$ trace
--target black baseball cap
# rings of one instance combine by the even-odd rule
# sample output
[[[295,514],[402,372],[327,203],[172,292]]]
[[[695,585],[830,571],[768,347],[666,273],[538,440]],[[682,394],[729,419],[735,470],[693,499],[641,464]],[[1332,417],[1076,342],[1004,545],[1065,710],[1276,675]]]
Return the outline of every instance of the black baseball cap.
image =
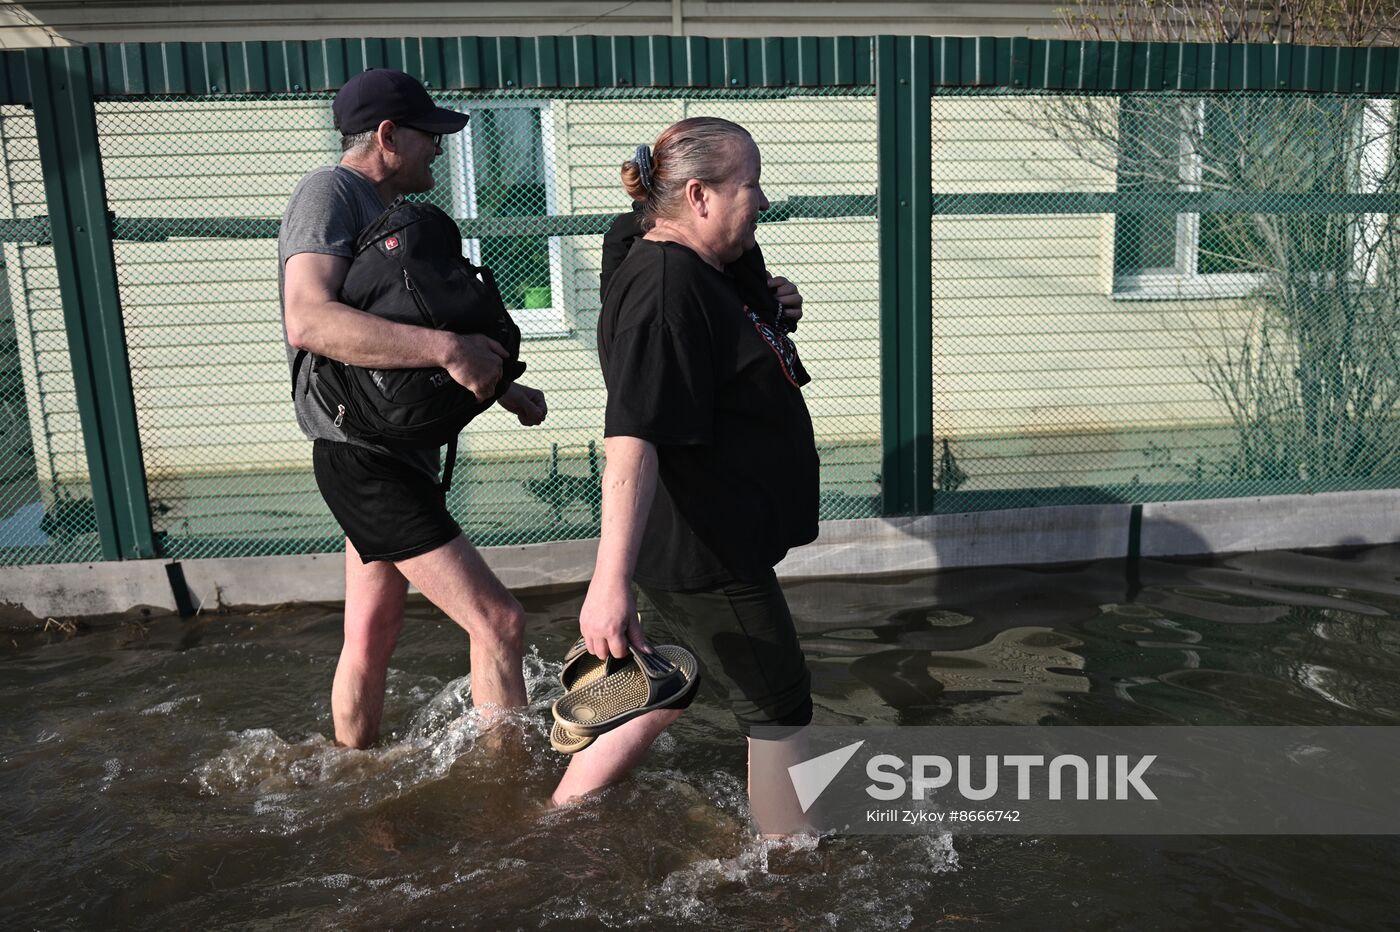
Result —
[[[437,107],[422,84],[415,78],[403,72],[391,69],[369,69],[349,79],[336,95],[332,106],[336,130],[347,136],[374,130],[385,120],[431,133],[451,134],[462,130],[468,121],[468,114]]]

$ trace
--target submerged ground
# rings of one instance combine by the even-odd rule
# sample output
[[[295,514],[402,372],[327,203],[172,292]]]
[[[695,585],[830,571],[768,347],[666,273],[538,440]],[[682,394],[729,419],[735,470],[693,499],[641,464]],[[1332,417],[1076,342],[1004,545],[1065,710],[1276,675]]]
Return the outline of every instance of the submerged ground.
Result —
[[[772,847],[753,840],[746,821],[743,747],[728,715],[707,693],[658,746],[636,778],[575,809],[549,812],[542,805],[564,765],[545,736],[560,656],[575,636],[581,590],[525,597],[530,615],[526,747],[503,752],[481,739],[471,712],[466,637],[426,603],[415,603],[390,675],[385,739],[371,751],[340,750],[329,742],[329,685],[340,641],[337,606],[14,632],[0,642],[0,928],[144,926],[166,928],[712,928],[743,929],[1200,928],[1319,929],[1387,927],[1400,907],[1393,877],[1400,841],[1389,837],[837,837]],[[1213,563],[1146,561],[1134,569],[1119,561],[1037,569],[984,569],[875,580],[818,580],[787,586],[814,677],[818,722],[900,724],[1400,724],[1400,546],[1324,554],[1256,554]]]

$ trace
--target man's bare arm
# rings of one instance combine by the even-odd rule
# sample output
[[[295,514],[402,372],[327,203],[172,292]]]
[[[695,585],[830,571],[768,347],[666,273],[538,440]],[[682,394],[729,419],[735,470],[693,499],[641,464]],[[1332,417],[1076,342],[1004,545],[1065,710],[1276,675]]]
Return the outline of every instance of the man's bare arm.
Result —
[[[337,298],[351,262],[347,258],[315,253],[298,253],[287,260],[284,283],[285,312],[288,340],[293,346],[354,365],[371,368],[441,367],[483,400],[493,393],[501,374],[501,361],[509,355],[497,342],[483,335],[462,335],[390,321],[346,305]]]

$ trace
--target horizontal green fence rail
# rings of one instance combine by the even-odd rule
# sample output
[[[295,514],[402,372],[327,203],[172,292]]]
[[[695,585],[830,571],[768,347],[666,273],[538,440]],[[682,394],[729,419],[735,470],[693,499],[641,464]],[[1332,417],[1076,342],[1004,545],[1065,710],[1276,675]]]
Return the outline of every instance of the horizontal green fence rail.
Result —
[[[1230,191],[1142,193],[1124,192],[960,193],[931,195],[933,215],[1021,215],[1233,213],[1336,215],[1400,212],[1400,195],[1388,193],[1329,194],[1324,201],[1312,193],[1254,193]],[[113,239],[149,243],[173,238],[276,239],[281,218],[249,217],[166,218],[162,217],[111,217],[110,222]],[[457,221],[463,237],[518,236],[563,236],[603,234],[617,215],[610,214],[482,218]],[[829,219],[877,216],[877,197],[800,196],[776,203],[759,217],[762,224],[797,219]],[[49,218],[42,216],[22,219],[0,219],[0,242],[51,243]]]

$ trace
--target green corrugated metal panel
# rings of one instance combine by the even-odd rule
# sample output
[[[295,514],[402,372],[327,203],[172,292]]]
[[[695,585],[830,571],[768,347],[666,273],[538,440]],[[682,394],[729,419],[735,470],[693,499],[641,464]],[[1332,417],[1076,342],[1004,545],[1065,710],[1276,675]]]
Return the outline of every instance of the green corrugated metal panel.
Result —
[[[369,67],[396,67],[419,76],[432,88],[483,90],[522,88],[650,87],[739,88],[802,86],[860,86],[874,83],[871,37],[821,37],[742,39],[654,36],[544,36],[540,37],[373,38],[270,42],[104,44],[97,47],[96,93],[106,97],[158,94],[252,94],[334,90],[351,75]],[[1382,95],[1400,93],[1400,48],[1316,48],[1275,45],[1084,41],[981,37],[933,37],[931,41],[931,81],[934,87],[1026,88],[1107,92],[1152,90],[1219,91],[1273,89]],[[7,68],[0,91],[6,101],[26,101],[27,89]]]
[[[28,77],[24,54],[22,50],[0,52],[0,104],[28,104],[31,100]]]
[[[30,49],[24,53],[34,99],[35,123],[50,215],[61,219],[51,229],[77,401],[92,486],[92,506],[104,556],[109,559],[146,558],[156,556],[116,272],[91,86],[87,48]]]
[[[882,480],[883,510],[886,515],[928,513],[933,505],[932,371],[930,187],[930,85],[931,41],[923,37],[881,37],[877,44],[877,97],[880,162],[879,183],[881,414],[883,451]]]
[[[936,87],[1025,88],[1109,92],[1173,89],[1182,91],[1299,90],[1321,93],[1395,94],[1400,91],[1400,49],[1307,48],[1282,45],[1116,42],[974,37],[936,37],[932,43],[932,81]]]
[[[867,86],[873,82],[870,38],[843,37],[760,39],[648,36],[548,36],[373,39],[338,39],[296,42],[175,43],[129,43],[95,45],[98,68],[93,80],[96,93],[103,97],[187,94],[252,94],[334,90],[353,74],[370,67],[395,67],[419,76],[432,88],[451,90],[589,87],[657,87],[710,88]]]

